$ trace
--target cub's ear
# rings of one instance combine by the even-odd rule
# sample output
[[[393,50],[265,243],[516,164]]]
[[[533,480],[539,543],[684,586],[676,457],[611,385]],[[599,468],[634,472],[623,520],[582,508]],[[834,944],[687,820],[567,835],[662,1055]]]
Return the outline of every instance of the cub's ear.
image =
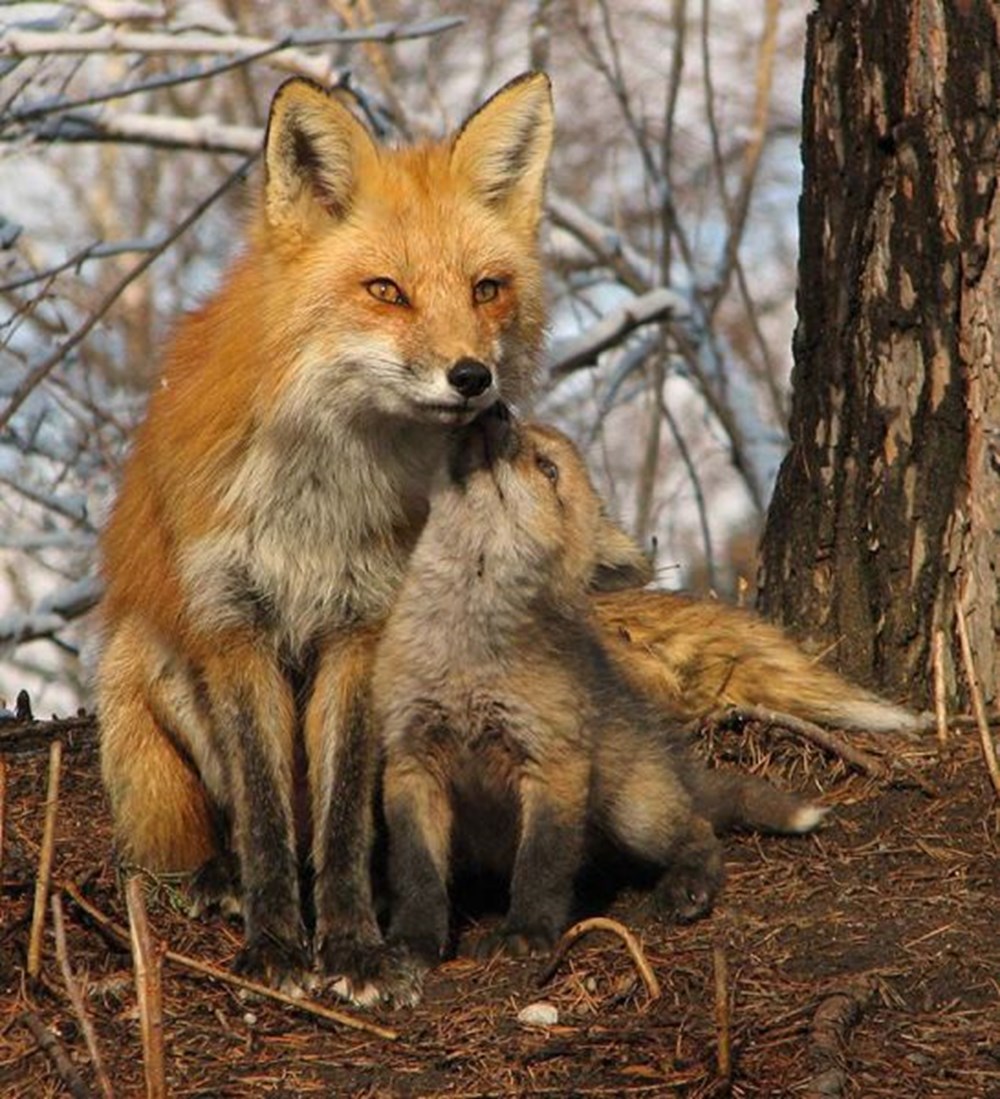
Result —
[[[280,85],[272,101],[265,139],[265,212],[268,223],[274,228],[286,228],[300,235],[307,235],[332,219],[344,219],[351,209],[360,179],[379,154],[373,138],[343,102],[339,94],[303,78],[293,78]]]
[[[620,526],[603,513],[597,534],[596,555],[596,570],[591,582],[591,588],[600,592],[643,587],[653,579],[654,571],[650,558]]]
[[[543,72],[526,73],[508,83],[467,119],[453,141],[451,159],[453,169],[484,204],[502,209],[534,231],[541,214],[545,174],[553,138],[553,112],[550,82]]]

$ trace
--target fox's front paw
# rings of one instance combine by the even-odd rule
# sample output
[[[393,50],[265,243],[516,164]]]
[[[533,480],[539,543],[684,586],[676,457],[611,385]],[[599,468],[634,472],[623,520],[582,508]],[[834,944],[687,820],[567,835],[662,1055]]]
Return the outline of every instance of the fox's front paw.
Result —
[[[700,858],[684,859],[673,865],[668,869],[656,888],[657,905],[665,915],[681,923],[689,923],[706,916],[711,910],[724,881],[724,870],[720,851],[716,849],[704,852]]]
[[[282,936],[272,931],[264,930],[249,938],[246,944],[237,956],[233,966],[234,971],[248,978],[274,987],[288,995],[301,996],[312,986],[311,962],[304,934],[294,937]]]
[[[241,886],[238,860],[233,852],[224,852],[214,856],[205,862],[192,876],[188,886],[191,902],[190,915],[196,918],[216,911],[227,917],[242,916]]]
[[[429,966],[402,944],[362,941],[351,935],[327,935],[317,945],[317,963],[321,973],[328,979],[331,990],[340,997],[360,1006],[370,1007],[384,1002],[396,1008],[416,1005],[421,1000],[424,976]]]
[[[558,931],[547,925],[527,926],[504,924],[497,930],[487,935],[476,944],[473,951],[475,956],[484,959],[503,952],[515,958],[524,958],[549,953],[558,939]]]

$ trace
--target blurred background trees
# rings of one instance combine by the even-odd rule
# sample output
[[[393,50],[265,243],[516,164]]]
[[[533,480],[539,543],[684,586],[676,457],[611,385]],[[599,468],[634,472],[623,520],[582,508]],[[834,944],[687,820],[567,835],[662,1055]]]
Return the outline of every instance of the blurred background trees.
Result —
[[[800,182],[798,115],[807,2],[767,0],[749,9],[730,0],[497,0],[470,5],[447,0],[305,0],[295,5],[136,0],[16,4],[0,14],[0,686],[4,698],[29,685],[43,710],[85,699],[87,646],[94,633],[95,541],[172,318],[209,293],[240,241],[241,219],[259,183],[255,162],[271,92],[290,72],[351,86],[386,140],[414,138],[453,126],[501,83],[530,66],[553,75],[558,125],[545,233],[553,334],[537,411],[565,426],[583,446],[613,508],[656,553],[661,584],[745,597],[753,579],[756,541],[785,448]]]

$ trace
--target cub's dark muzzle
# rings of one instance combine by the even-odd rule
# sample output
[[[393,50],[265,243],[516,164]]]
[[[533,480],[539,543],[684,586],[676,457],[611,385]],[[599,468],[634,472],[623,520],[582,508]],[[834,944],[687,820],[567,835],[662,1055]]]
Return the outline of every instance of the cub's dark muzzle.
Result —
[[[511,460],[521,446],[518,427],[507,405],[498,401],[483,412],[456,435],[450,462],[450,473],[455,482],[461,484],[475,471],[492,469],[496,461]]]

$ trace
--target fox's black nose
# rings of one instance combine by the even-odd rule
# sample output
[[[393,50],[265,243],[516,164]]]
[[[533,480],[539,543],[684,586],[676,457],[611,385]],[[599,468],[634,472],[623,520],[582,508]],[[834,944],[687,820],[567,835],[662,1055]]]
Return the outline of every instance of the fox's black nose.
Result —
[[[492,382],[492,375],[490,369],[480,361],[469,358],[464,358],[457,361],[450,369],[447,376],[450,384],[463,398],[470,399],[478,396],[489,388]]]

